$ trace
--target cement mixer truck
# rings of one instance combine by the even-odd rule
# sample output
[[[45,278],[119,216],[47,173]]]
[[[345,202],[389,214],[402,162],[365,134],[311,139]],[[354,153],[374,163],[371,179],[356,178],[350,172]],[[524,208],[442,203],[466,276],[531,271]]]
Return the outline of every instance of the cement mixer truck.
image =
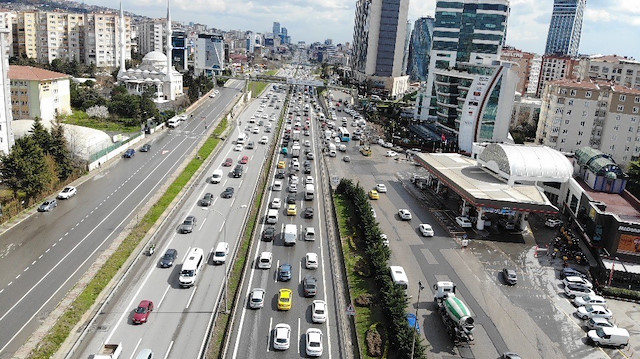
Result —
[[[472,342],[474,339],[471,332],[474,328],[474,321],[468,308],[461,300],[455,296],[455,291],[456,287],[454,283],[449,281],[441,281],[436,283],[433,287],[435,291],[435,295],[434,300],[438,306],[438,310],[446,327],[448,333],[455,344]]]

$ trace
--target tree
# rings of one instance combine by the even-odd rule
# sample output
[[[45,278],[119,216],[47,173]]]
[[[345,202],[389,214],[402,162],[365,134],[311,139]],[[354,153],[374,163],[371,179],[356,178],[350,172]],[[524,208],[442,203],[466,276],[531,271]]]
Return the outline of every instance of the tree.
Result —
[[[58,118],[51,129],[51,145],[49,153],[56,162],[57,164],[57,173],[58,179],[62,181],[68,178],[72,175],[74,168],[73,163],[67,141],[64,135],[64,128]]]
[[[34,119],[34,122],[29,132],[36,143],[43,151],[45,154],[50,152],[52,142],[52,138],[50,133],[44,126],[42,122],[41,118],[36,116]]]
[[[0,157],[2,178],[4,183],[13,191],[15,198],[20,190],[25,192],[28,201],[41,192],[51,189],[54,181],[54,176],[42,150],[31,136],[27,136],[16,140],[11,153]]]

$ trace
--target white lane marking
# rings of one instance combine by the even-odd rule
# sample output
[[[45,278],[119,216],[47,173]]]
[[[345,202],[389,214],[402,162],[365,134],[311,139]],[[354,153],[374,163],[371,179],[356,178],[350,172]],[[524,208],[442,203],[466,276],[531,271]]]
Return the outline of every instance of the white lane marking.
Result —
[[[52,247],[55,247],[57,244],[57,242],[54,242],[52,245]],[[0,319],[1,319],[1,318],[0,317]]]
[[[161,298],[158,304],[157,309],[161,306],[168,292],[168,291],[171,287],[172,286],[168,285]]]
[[[11,286],[13,283],[13,281],[12,281],[8,283],[7,286]]]
[[[43,254],[42,254],[37,258],[40,259],[43,257]]]
[[[272,327],[273,317],[270,317],[269,324],[269,329],[267,339],[268,337],[267,344],[267,352],[271,351],[270,350],[271,336],[272,331]],[[237,353],[237,346],[238,342],[236,340],[236,348],[234,349],[233,358],[235,358]],[[239,334],[237,338],[239,339]],[[244,315],[244,310],[243,313]]]
[[[66,236],[70,233],[68,232],[67,232],[63,235]]]
[[[48,253],[50,250],[50,248],[46,250],[45,253]],[[0,318],[0,322],[2,319],[3,318]]]
[[[4,289],[1,289],[0,292],[0,294],[4,292]]]
[[[36,262],[36,261],[35,259],[32,263],[33,266]]]
[[[165,355],[163,359],[167,359],[169,355],[171,350],[174,343],[174,341],[172,340],[169,345]]]
[[[223,222],[220,228],[219,233],[223,231],[222,230],[224,229],[224,226],[226,222],[226,217],[223,221]]]
[[[302,263],[303,262],[299,261],[299,278],[298,282],[301,283],[302,277]]]
[[[241,180],[239,186],[238,184],[238,189],[240,189],[243,183],[243,180]],[[247,171],[248,173],[248,168]]]
[[[16,280],[20,278],[21,274],[20,274],[15,277]]]
[[[185,309],[188,309],[192,301],[197,289],[197,285],[195,285],[192,292],[190,297],[186,305]]]
[[[277,283],[278,281],[278,273],[280,265],[279,260],[278,258],[276,265],[276,273],[274,282]]]
[[[297,330],[298,328],[297,339],[297,352],[299,355],[300,351],[300,319],[298,316],[298,325]]]
[[[142,338],[140,338],[137,343],[130,357],[130,359],[133,359],[134,355],[135,355],[140,344],[142,340]]]
[[[28,271],[30,267],[26,267],[23,271],[24,272]],[[34,262],[35,264],[35,260],[32,264],[32,266]]]
[[[203,227],[205,222],[206,222],[207,218],[208,217],[205,217],[201,224],[199,229],[197,230],[202,230]]]

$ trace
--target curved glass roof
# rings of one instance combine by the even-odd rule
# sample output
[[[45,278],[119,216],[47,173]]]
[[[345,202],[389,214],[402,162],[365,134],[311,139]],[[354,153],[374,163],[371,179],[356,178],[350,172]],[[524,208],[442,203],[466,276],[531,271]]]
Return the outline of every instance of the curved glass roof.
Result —
[[[542,181],[565,182],[571,178],[573,173],[573,167],[570,161],[560,152],[554,149],[544,146],[530,146],[503,144],[489,144],[479,156],[479,160],[485,162],[489,168],[496,169],[514,179],[534,181]]]

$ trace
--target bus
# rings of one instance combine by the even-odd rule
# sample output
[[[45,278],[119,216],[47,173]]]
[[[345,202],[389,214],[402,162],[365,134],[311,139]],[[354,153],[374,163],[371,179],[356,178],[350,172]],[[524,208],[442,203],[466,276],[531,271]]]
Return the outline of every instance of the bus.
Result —
[[[340,139],[342,142],[349,142],[350,140],[350,134],[348,130],[344,127],[340,127],[339,129],[339,133]]]

